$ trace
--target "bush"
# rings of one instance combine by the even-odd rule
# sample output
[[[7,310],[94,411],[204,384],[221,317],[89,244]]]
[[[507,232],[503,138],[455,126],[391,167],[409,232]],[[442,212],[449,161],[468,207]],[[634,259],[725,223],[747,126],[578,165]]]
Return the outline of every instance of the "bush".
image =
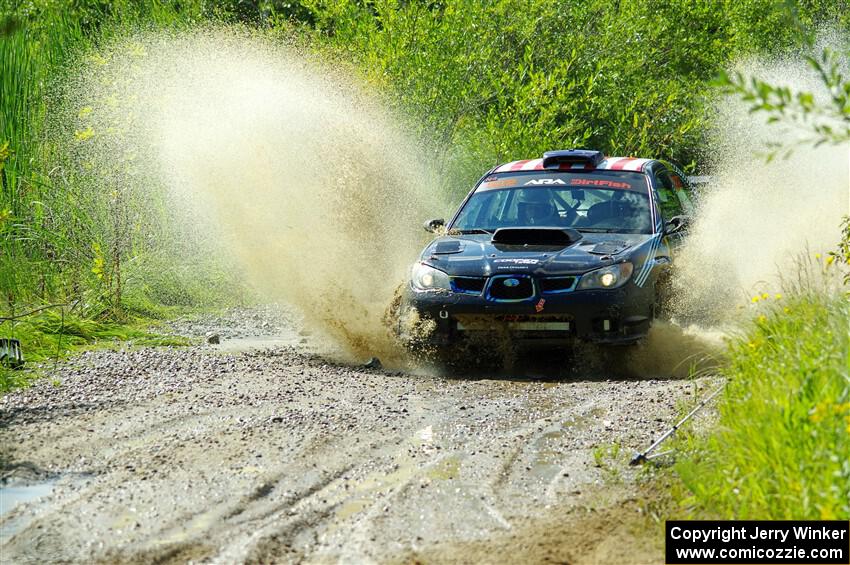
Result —
[[[796,48],[804,40],[800,31],[826,22],[847,25],[842,2],[802,3],[792,10],[788,4],[764,0],[724,3],[708,0],[559,2],[551,0],[481,2],[469,0],[443,2],[353,1],[314,0],[304,3],[312,8],[319,41],[356,60],[366,77],[389,93],[403,112],[414,114],[410,124],[432,142],[432,156],[442,164],[448,187],[460,195],[485,168],[502,161],[538,156],[548,148],[595,147],[611,155],[635,155],[672,158],[693,170],[704,146],[703,135],[712,118],[707,105],[714,93],[708,83],[737,56]]]

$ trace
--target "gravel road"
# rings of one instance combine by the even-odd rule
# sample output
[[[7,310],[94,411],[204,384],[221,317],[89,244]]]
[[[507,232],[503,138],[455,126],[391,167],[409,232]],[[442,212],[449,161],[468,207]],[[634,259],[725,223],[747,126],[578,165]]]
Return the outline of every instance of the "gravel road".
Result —
[[[343,563],[505,561],[507,553],[487,553],[491,540],[515,539],[552,519],[568,526],[575,509],[608,508],[634,498],[639,488],[624,456],[606,458],[616,444],[624,454],[645,445],[669,424],[684,406],[714,386],[715,379],[625,378],[563,373],[569,359],[536,354],[514,365],[513,373],[438,376],[371,369],[332,363],[318,353],[286,317],[266,310],[235,312],[225,318],[183,323],[180,332],[201,336],[212,330],[222,336],[221,344],[174,348],[131,348],[90,352],[60,365],[50,377],[0,400],[0,470],[5,501],[0,506],[0,556],[9,563],[82,562]],[[530,560],[594,561],[594,549],[566,543],[563,536],[551,539],[545,553],[523,553]]]

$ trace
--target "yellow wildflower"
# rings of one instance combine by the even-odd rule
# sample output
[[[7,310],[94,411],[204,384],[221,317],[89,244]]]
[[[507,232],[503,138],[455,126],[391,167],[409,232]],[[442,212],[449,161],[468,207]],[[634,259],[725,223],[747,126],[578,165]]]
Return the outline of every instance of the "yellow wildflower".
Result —
[[[820,508],[820,520],[835,520],[836,516],[830,507],[825,506]]]
[[[769,294],[765,292],[761,295],[761,299],[765,300],[769,299]]]
[[[107,64],[107,60],[102,56],[96,53],[92,54],[91,54],[89,58],[90,58],[91,62],[98,66],[102,66]]]
[[[776,293],[775,295],[775,299],[779,300],[782,299],[783,295],[780,293]]]
[[[94,136],[94,129],[90,126],[84,130],[79,130],[75,131],[75,136],[78,140],[83,141],[87,140]]]
[[[835,256],[831,255],[826,259],[826,265],[828,266],[832,264],[835,260]]]
[[[752,303],[756,303],[759,302],[760,298],[759,296],[753,296],[751,300]]]
[[[134,42],[130,47],[130,53],[135,57],[143,57],[147,55],[146,51],[143,45],[139,43]]]
[[[763,314],[762,314],[758,316],[758,321],[762,323],[766,322],[767,321],[767,317]]]
[[[819,260],[820,258],[821,260],[822,255],[819,253],[815,253],[814,257]]]

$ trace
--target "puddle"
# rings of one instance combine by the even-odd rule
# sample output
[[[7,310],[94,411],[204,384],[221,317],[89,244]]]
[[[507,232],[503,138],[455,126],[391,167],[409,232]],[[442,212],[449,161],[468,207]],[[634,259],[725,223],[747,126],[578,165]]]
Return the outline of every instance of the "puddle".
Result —
[[[14,508],[19,502],[26,502],[51,494],[58,479],[52,479],[35,485],[4,487],[0,487],[0,518]]]
[[[354,515],[368,508],[372,504],[369,500],[358,498],[345,502],[336,512],[336,517],[340,520],[345,520]]]
[[[21,515],[6,520],[8,514],[19,504],[27,503],[52,494],[58,479],[51,479],[39,483],[22,486],[16,486],[0,487],[0,544],[4,543],[32,520],[32,516]]]

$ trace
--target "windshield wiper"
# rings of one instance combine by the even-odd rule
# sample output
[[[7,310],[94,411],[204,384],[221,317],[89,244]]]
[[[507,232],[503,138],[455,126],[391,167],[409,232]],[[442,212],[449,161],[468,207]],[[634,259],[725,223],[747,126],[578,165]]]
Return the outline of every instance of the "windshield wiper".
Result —
[[[467,234],[492,234],[493,232],[485,229],[477,228],[476,229],[460,230],[456,230],[458,233],[466,235]]]
[[[616,228],[595,228],[584,227],[580,228],[573,228],[580,232],[595,233],[614,233],[621,232],[621,230]]]

